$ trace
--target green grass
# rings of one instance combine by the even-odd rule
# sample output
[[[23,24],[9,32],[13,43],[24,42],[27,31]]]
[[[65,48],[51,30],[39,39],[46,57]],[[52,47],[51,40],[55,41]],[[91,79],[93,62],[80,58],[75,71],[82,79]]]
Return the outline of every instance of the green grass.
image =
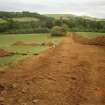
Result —
[[[105,33],[101,33],[93,32],[77,32],[78,35],[88,38],[94,38],[98,36],[105,36]]]
[[[26,22],[29,21],[27,22],[34,21],[39,21],[39,19],[30,17],[22,17],[20,18],[13,18],[14,21],[25,22]]]
[[[22,17],[18,18],[11,18],[15,21],[22,22],[24,22],[37,21],[39,21],[39,19],[31,17]],[[2,23],[7,22],[7,21],[1,18],[0,19],[0,23]]]
[[[5,57],[0,57],[0,63],[1,67],[3,65],[9,64],[8,63],[16,61],[24,58],[28,56],[30,56],[35,53],[40,53],[48,49],[48,46],[21,46],[23,45],[19,46],[14,46],[12,45],[18,41],[31,42],[35,43],[33,42],[37,43],[37,42],[39,43],[46,42],[50,41],[56,43],[54,44],[58,44],[63,38],[56,37],[52,37],[48,34],[22,34],[12,35],[10,34],[6,35],[2,35],[1,33],[0,38],[0,48],[2,48],[8,51],[12,52],[23,53],[28,54],[26,55],[16,55]]]
[[[0,23],[5,23],[6,21],[0,18]]]
[[[1,57],[0,60],[0,65],[2,66],[10,64],[9,63],[17,61],[25,58],[27,56],[17,55],[14,55],[12,56]]]
[[[63,19],[67,19],[73,16],[74,15],[68,14],[45,14],[46,16],[55,18],[56,19],[60,19],[62,16]]]

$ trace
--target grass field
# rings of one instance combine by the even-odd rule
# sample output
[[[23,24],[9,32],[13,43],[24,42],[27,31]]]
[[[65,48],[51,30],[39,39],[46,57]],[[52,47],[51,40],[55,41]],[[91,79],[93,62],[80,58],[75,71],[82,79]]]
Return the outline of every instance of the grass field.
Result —
[[[5,65],[11,62],[13,62],[24,58],[28,56],[30,56],[35,53],[40,53],[46,50],[47,48],[48,50],[48,46],[14,46],[12,45],[18,41],[30,42],[41,43],[50,41],[56,44],[58,44],[62,39],[63,38],[53,37],[52,37],[48,34],[24,34],[20,35],[20,34],[15,35],[11,35],[7,34],[9,35],[0,35],[0,48],[2,48],[8,51],[18,53],[24,53],[28,55],[17,55],[2,57],[0,57],[0,65]]]
[[[56,19],[60,19],[62,16],[63,19],[67,19],[73,16],[74,15],[66,14],[45,14],[46,16],[55,18]]]
[[[39,21],[39,19],[30,17],[23,17],[19,18],[13,18],[14,21],[25,22],[35,21]]]
[[[5,23],[6,21],[0,18],[0,23]]]
[[[35,21],[39,21],[39,19],[31,17],[21,17],[19,18],[11,18],[15,21],[20,22],[26,22]],[[3,23],[7,21],[1,18],[0,19],[0,23]]]
[[[105,36],[105,33],[101,33],[93,32],[77,32],[78,35],[88,38],[94,38],[98,36]]]

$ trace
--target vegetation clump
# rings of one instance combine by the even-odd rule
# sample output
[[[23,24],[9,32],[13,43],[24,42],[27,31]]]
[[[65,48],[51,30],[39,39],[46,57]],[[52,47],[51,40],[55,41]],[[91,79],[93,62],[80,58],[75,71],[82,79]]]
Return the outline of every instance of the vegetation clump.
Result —
[[[67,33],[67,28],[63,26],[54,26],[51,31],[51,35],[54,36],[65,36]]]
[[[56,18],[44,15],[41,15],[37,13],[27,12],[28,11],[18,12],[2,12],[1,10],[0,15],[0,33],[18,34],[22,34],[35,33],[49,33],[52,29],[54,27],[59,26],[61,27],[66,25],[68,27],[68,31],[75,32],[99,32],[104,33],[105,31],[105,20],[103,19],[93,19],[83,18],[76,16],[71,16],[71,15],[66,18],[64,18],[65,16],[66,15],[62,16],[59,17],[58,15],[59,18]]]

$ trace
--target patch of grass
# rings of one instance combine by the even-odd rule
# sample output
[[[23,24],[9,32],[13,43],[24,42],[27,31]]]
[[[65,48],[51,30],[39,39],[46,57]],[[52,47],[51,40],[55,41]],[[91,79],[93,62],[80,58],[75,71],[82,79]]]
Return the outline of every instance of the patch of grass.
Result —
[[[98,36],[105,36],[105,33],[101,33],[93,32],[77,32],[78,35],[88,38],[94,38]]]
[[[66,14],[45,14],[46,16],[55,18],[56,19],[60,19],[62,16],[63,19],[67,19],[73,16],[74,15]]]
[[[35,21],[39,21],[39,19],[30,17],[23,17],[19,18],[13,18],[14,21],[25,22]]]
[[[5,23],[6,21],[4,19],[0,18],[0,23]]]
[[[14,55],[12,56],[0,57],[0,66],[4,66],[12,62],[20,60],[26,57],[27,56],[18,55]]]
[[[1,33],[0,38],[0,48],[2,48],[6,50],[11,52],[20,53],[18,56],[18,54],[11,56],[4,57],[0,57],[0,65],[4,65],[9,63],[15,61],[22,59],[35,53],[40,53],[48,49],[48,46],[21,46],[23,45],[19,46],[14,46],[13,44],[17,42],[18,41],[31,42],[35,43],[33,42],[38,43],[48,42],[50,41],[56,44],[60,43],[63,38],[64,37],[59,38],[61,37],[51,37],[50,34],[20,34],[12,35],[10,34],[6,35],[2,35]],[[27,55],[20,55],[21,53],[25,53]]]
[[[15,34],[17,35],[13,34],[12,35],[10,34],[6,35],[0,35],[0,47],[3,47],[7,46],[7,47],[12,45],[13,44],[18,41],[26,41],[30,42],[28,41],[35,42],[40,42],[40,43],[44,41],[47,41],[50,36],[48,35],[50,34]]]

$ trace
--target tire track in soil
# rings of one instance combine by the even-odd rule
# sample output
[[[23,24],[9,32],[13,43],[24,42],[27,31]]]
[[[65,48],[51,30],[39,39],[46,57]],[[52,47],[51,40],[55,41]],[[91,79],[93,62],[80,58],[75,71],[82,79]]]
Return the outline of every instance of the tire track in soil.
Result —
[[[71,35],[66,38],[65,38],[63,42],[55,48],[51,49],[47,52],[43,54],[36,56],[34,56],[22,62],[21,62],[12,68],[9,68],[9,70],[5,72],[0,72],[0,84],[4,86],[4,90],[0,91],[2,93],[0,97],[2,97],[5,99],[0,101],[2,104],[7,105],[104,105],[104,96],[105,98],[104,90],[105,86],[104,83],[105,79],[104,75],[105,69],[104,63],[105,55],[105,51],[103,48],[94,46],[87,45],[83,45],[75,42],[71,39]]]

